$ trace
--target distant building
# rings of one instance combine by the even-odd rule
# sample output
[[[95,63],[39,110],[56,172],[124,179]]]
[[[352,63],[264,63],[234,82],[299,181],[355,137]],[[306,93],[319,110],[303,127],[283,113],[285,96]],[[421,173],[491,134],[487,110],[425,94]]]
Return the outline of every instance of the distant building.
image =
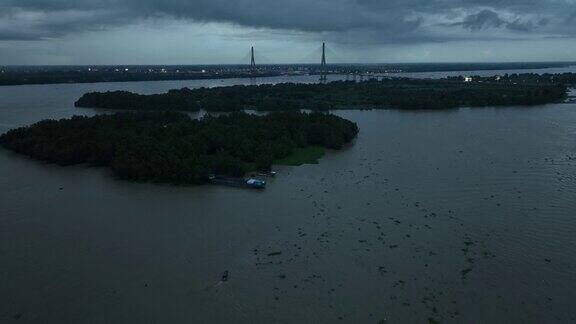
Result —
[[[464,77],[464,82],[472,82],[473,81],[472,77]]]

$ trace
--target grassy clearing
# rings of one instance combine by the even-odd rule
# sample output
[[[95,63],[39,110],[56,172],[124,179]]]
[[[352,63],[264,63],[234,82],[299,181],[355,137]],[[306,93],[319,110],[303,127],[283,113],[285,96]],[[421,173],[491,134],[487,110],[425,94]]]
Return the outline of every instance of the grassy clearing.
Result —
[[[325,154],[325,149],[321,147],[317,146],[311,146],[309,147],[301,148],[297,148],[292,154],[282,159],[276,160],[273,164],[280,165],[295,166],[299,166],[305,164],[317,164],[319,159]]]

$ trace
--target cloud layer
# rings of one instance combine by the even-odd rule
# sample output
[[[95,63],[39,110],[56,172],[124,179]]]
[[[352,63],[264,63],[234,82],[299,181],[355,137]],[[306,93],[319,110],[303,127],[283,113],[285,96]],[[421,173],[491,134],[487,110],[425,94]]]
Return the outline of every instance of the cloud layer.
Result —
[[[35,40],[57,38],[71,34],[155,21],[223,22],[273,31],[299,32],[341,42],[361,42],[369,44],[438,42],[463,39],[516,39],[558,37],[574,37],[576,33],[576,0],[319,0],[80,0],[3,0],[0,4],[0,40]]]

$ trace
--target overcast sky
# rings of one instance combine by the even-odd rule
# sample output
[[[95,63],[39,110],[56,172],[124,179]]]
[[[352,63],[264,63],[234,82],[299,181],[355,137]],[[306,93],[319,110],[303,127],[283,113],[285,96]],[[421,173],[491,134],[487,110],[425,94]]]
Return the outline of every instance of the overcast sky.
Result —
[[[474,62],[523,61],[576,61],[576,0],[0,0],[0,65],[17,64],[166,64],[243,63],[252,43],[257,49],[257,61],[268,63],[300,63],[318,60],[317,50],[323,40],[330,48],[328,62]]]

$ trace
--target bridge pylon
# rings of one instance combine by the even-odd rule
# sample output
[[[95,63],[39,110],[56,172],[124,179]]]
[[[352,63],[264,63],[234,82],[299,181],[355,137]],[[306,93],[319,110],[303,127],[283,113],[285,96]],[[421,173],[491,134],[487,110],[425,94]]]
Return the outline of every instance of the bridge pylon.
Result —
[[[320,69],[320,75],[321,73],[320,80],[321,82],[325,82],[327,78],[326,79],[327,74],[326,59],[325,42],[323,42],[322,47],[322,53]]]
[[[250,68],[250,72],[251,74],[255,74],[256,70],[255,56],[254,53],[254,48],[252,45],[251,50],[251,57]]]

